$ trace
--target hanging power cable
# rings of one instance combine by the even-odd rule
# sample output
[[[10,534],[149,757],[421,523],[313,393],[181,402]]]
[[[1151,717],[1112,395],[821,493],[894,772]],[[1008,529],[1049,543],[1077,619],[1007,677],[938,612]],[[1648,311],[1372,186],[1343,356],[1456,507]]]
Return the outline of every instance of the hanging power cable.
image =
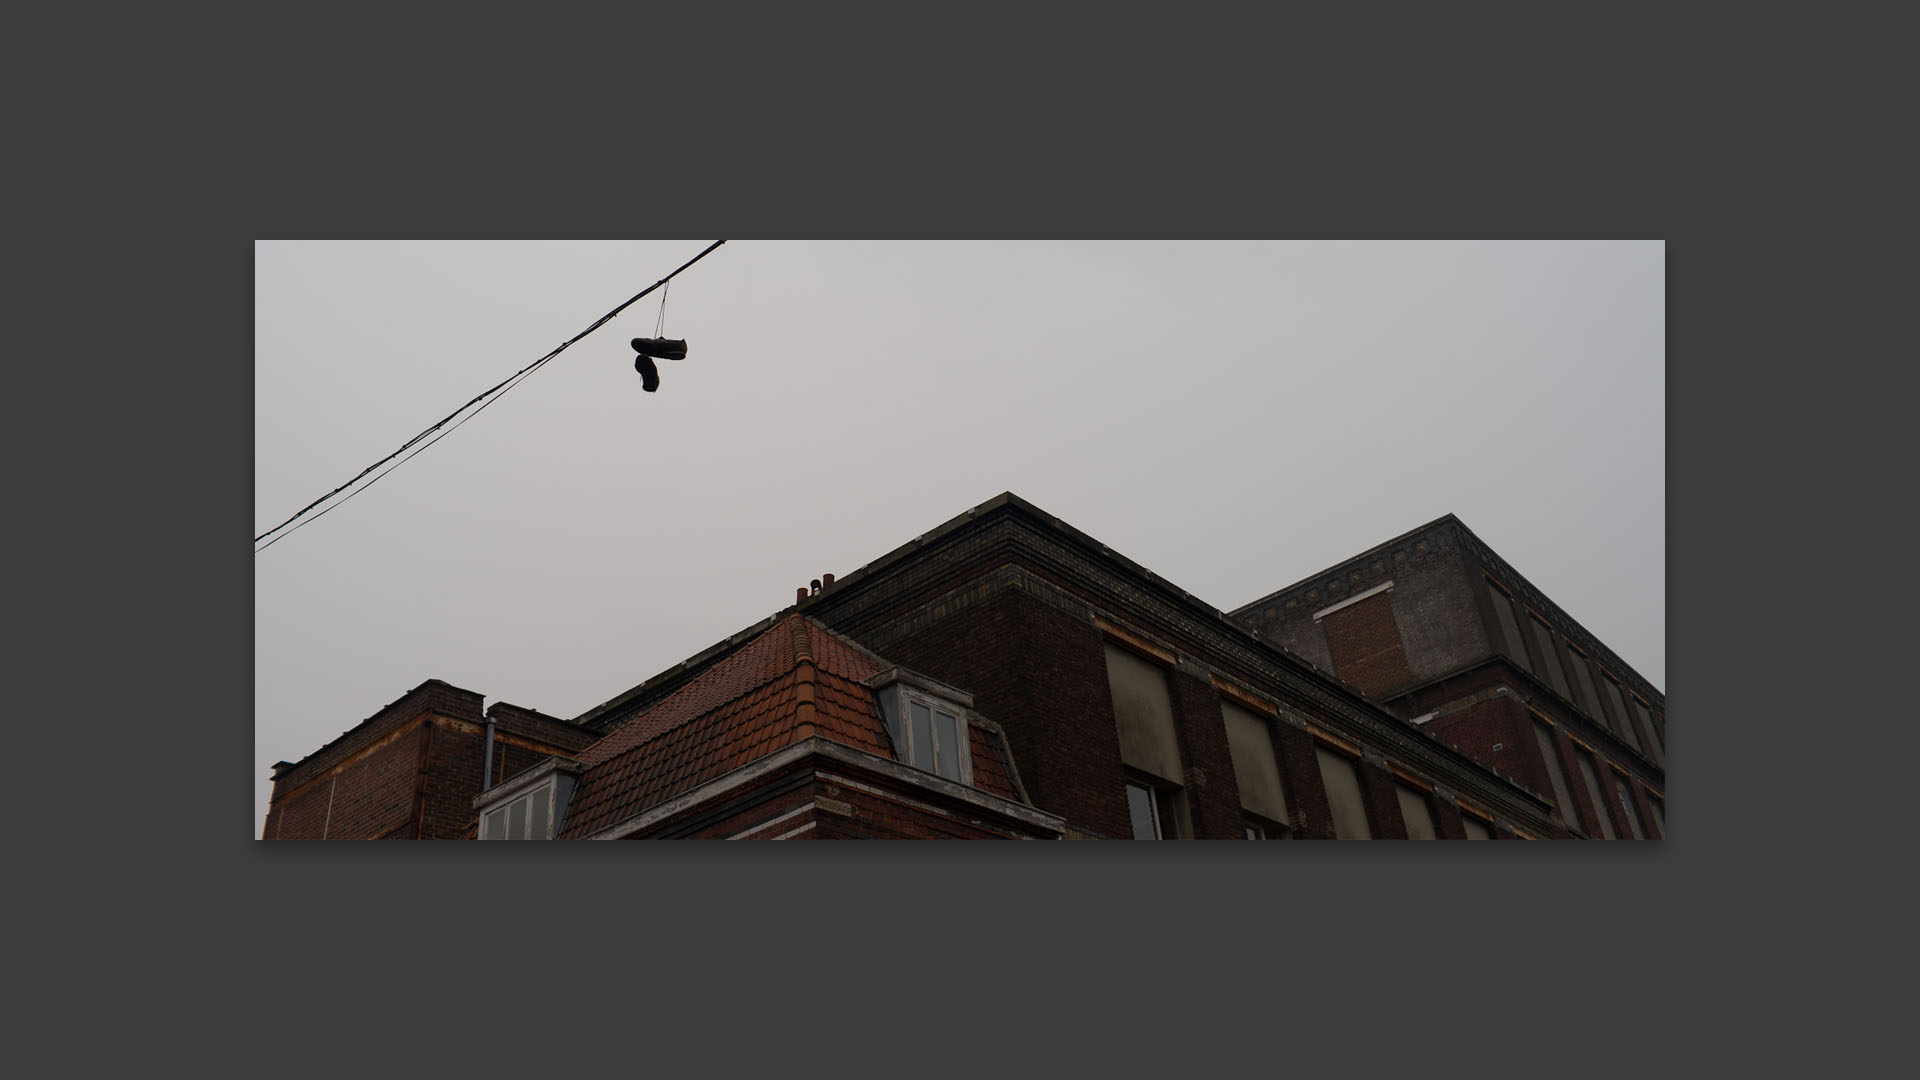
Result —
[[[256,544],[271,535],[275,538],[255,549],[257,553],[330,510],[331,506],[305,521],[300,521],[312,511],[354,485],[376,469],[404,453],[470,409],[474,411],[454,425],[454,429],[470,419],[519,382],[563,351],[615,317],[633,303],[657,289],[667,285],[673,278],[727,242],[723,240],[716,242],[665,277],[638,293],[550,352],[464,404],[449,415],[412,438],[395,451],[364,469],[354,477],[306,506],[285,521],[255,537]],[[453,430],[449,428],[424,444],[392,467],[397,467]],[[351,497],[394,470],[390,468],[347,496]],[[664,299],[660,318],[664,318]],[[302,522],[289,529],[295,521]],[[477,409],[472,407],[484,401]],[[681,347],[684,356],[684,343]]]
[[[511,384],[445,430],[436,435],[409,454],[341,498],[289,528],[256,549],[257,554],[302,528],[312,523],[364,491],[406,462],[470,420],[480,412],[502,398],[506,392],[525,379],[533,368],[528,368],[517,374],[509,380]]]

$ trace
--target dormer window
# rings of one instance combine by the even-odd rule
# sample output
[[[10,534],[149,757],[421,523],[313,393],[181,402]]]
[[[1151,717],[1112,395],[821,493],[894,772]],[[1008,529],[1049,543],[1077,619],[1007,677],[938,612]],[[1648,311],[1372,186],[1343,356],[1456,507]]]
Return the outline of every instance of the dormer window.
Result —
[[[478,839],[546,840],[555,838],[564,824],[567,809],[583,766],[576,760],[552,757],[473,798],[473,805],[479,816]]]
[[[551,839],[549,824],[553,818],[554,784],[548,783],[485,814],[482,819],[480,838],[485,840],[502,839]]]
[[[867,684],[875,690],[897,760],[921,770],[970,786],[972,779],[967,715],[972,702],[970,694],[895,666],[869,679]]]

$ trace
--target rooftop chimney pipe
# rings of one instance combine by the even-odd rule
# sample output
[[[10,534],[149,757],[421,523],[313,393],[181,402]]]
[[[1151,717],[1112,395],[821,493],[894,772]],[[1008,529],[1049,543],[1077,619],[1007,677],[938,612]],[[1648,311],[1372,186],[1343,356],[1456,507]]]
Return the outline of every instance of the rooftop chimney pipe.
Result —
[[[482,793],[490,791],[493,775],[493,763],[495,736],[495,718],[489,710],[485,718],[486,722],[485,733],[485,758],[483,766],[483,776]]]

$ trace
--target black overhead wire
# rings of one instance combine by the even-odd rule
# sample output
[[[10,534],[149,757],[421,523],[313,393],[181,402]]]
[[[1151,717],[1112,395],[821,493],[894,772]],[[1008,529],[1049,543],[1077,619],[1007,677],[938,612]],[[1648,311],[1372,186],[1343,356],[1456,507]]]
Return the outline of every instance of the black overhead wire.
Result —
[[[281,535],[255,549],[257,553],[334,508],[331,506],[291,529],[285,528],[344,490],[351,487],[371,472],[402,454],[482,400],[494,396],[451,428],[438,435],[347,497],[351,497],[386,475],[490,405],[508,390],[563,351],[615,317],[627,307],[656,289],[666,285],[676,276],[726,242],[722,240],[716,242],[665,277],[638,293],[550,352],[472,399],[441,420],[415,436],[395,451],[364,469],[354,477],[301,509],[285,521],[255,537],[255,543],[279,531]],[[663,299],[662,320],[665,314]]]
[[[529,374],[533,368],[529,367],[510,379],[511,385],[507,385],[505,389],[486,402],[432,439],[421,445],[411,453],[343,497],[339,501],[335,502],[283,532],[258,548],[255,552],[262,551],[309,524],[335,509],[367,489],[406,462],[455,430],[502,397]]]

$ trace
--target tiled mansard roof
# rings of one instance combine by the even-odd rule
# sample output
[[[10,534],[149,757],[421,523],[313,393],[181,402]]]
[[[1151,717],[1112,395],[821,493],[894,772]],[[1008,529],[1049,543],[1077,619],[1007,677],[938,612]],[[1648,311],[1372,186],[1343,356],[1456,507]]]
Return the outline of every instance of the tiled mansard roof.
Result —
[[[584,750],[578,757],[586,767],[567,813],[562,838],[586,837],[637,815],[681,793],[776,752],[804,738],[803,685],[812,685],[811,734],[890,760],[895,754],[873,692],[862,682],[893,665],[809,617],[795,613],[785,617],[684,686]],[[969,731],[976,789],[1018,802],[1025,802],[1012,783],[1002,740],[975,722]]]

